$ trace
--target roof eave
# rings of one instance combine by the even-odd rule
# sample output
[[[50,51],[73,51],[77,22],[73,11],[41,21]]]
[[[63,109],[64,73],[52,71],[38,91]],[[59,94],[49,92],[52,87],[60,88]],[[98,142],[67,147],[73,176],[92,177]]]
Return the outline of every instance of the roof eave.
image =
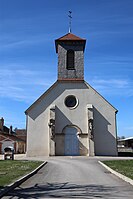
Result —
[[[84,51],[86,43],[86,40],[57,40],[59,39],[55,40],[55,43],[56,53],[58,53],[58,44],[60,44],[64,42],[77,42],[75,41],[79,42],[82,42],[83,44],[83,51]]]
[[[102,99],[103,99],[114,109],[116,114],[118,113],[118,110],[109,102],[97,91],[89,84],[85,81],[83,82],[89,87],[90,86],[98,95],[102,97]]]

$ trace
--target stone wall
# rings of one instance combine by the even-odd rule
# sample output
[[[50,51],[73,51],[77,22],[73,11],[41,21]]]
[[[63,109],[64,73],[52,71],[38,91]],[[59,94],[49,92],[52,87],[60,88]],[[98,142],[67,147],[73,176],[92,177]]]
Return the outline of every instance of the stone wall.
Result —
[[[83,46],[76,46],[78,45],[72,46],[62,45],[58,45],[58,80],[67,79],[83,80],[84,78],[84,59]],[[69,70],[66,68],[67,56],[67,50],[70,50],[68,49],[74,50],[75,56],[75,69],[73,70]]]

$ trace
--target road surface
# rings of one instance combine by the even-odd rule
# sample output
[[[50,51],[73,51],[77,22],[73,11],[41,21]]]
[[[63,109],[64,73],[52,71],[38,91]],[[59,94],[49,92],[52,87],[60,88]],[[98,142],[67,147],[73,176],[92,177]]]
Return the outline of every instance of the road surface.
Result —
[[[133,199],[133,186],[125,182],[109,172],[99,164],[97,159],[93,158],[85,157],[54,157],[55,158],[50,158],[48,163],[35,175],[22,184],[14,190],[2,198],[5,199],[16,199],[29,198],[33,199],[42,198],[61,198],[66,199],[64,198],[89,199],[97,198],[114,199]]]

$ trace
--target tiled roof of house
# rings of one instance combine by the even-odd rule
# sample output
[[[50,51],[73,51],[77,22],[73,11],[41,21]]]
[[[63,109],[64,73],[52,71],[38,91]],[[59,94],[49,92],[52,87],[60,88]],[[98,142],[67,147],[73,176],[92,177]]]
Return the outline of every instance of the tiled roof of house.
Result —
[[[24,140],[15,136],[16,135],[5,134],[7,133],[1,133],[0,131],[0,136],[4,137],[4,138],[13,140],[14,141],[20,142],[24,142]]]
[[[5,126],[3,126],[3,130],[5,133],[9,133],[9,128]]]
[[[16,129],[15,132],[15,136],[23,140],[24,141],[26,141],[26,129]]]
[[[26,135],[26,129],[16,129],[15,131],[16,135]]]

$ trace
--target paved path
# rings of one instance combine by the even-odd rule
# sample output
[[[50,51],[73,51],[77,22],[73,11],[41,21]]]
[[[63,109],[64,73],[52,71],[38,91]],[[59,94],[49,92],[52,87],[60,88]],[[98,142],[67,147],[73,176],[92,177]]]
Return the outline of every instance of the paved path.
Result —
[[[84,157],[72,157],[74,158],[69,157],[63,158],[56,157],[54,158],[50,158],[48,164],[43,168],[34,176],[28,180],[19,187],[14,190],[2,199],[8,199],[29,198],[33,199],[42,198],[61,198],[66,199],[64,198],[89,199],[97,198],[114,199],[133,199],[133,186],[132,186],[118,178],[109,172],[98,163],[98,159],[94,158]]]

